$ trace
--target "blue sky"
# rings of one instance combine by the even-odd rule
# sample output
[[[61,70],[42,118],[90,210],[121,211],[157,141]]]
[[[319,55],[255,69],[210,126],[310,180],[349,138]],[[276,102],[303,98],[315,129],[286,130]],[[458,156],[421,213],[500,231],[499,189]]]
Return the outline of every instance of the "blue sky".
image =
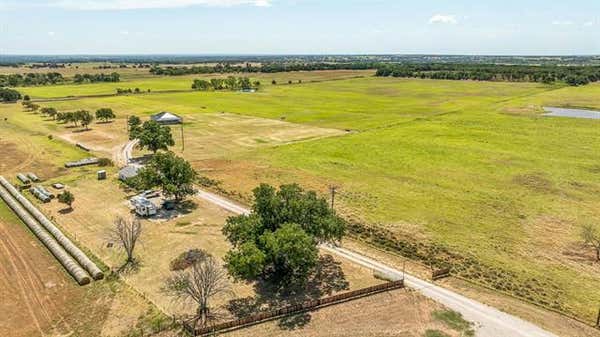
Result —
[[[199,54],[269,54],[376,53],[497,54],[600,54],[600,0],[520,0],[422,0],[416,1],[364,0],[0,0],[0,53],[5,54],[172,54],[176,53]]]

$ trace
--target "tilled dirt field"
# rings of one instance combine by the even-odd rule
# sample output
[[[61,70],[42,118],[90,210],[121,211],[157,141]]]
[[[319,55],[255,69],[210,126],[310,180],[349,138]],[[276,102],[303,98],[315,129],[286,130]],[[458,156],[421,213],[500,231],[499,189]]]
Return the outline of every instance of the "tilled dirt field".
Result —
[[[445,334],[439,334],[434,336],[461,336],[461,333],[451,329],[442,322],[436,320],[432,315],[434,311],[442,309],[441,305],[427,299],[414,291],[406,290],[395,290],[336,305],[326,307],[317,311],[261,324],[244,329],[231,332],[223,335],[228,337],[257,336],[265,337],[294,336],[312,337],[339,336],[350,337],[401,336],[405,337],[416,336],[424,336],[427,330],[436,330]]]
[[[77,286],[61,268],[61,267],[37,240],[21,224],[10,224],[0,219],[0,276],[0,298],[0,310],[3,314],[3,318],[0,322],[0,336],[29,336],[44,335],[48,332],[64,333],[71,331],[71,326],[65,316],[69,313],[68,306],[74,299],[80,299],[85,296],[86,290]]]
[[[113,336],[120,335],[122,331],[135,324],[139,315],[147,310],[147,304],[128,290],[123,288],[118,282],[105,280],[81,287],[64,271],[62,267],[40,242],[28,230],[25,226],[12,216],[4,204],[0,204],[0,336],[7,337],[64,336]],[[131,313],[113,312],[112,308],[122,302],[127,303]]]

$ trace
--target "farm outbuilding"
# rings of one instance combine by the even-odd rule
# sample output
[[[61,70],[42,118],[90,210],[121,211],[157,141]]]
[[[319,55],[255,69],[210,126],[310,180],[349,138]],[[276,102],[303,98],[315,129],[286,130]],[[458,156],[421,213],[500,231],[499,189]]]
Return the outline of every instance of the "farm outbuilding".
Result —
[[[124,181],[128,179],[136,177],[140,168],[142,168],[140,166],[132,165],[128,165],[124,167],[119,171],[119,180]]]
[[[151,119],[161,124],[181,124],[182,122],[182,118],[174,114],[169,112],[164,111],[157,114],[151,116]]]

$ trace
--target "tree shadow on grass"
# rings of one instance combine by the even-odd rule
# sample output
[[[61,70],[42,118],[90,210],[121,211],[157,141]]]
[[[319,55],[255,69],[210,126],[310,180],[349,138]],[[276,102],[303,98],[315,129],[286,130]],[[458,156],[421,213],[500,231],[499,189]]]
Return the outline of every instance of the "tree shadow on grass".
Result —
[[[94,130],[91,128],[83,128],[85,129],[80,129],[72,131],[72,133],[82,133]]]
[[[240,298],[229,301],[226,307],[229,312],[236,318],[243,318],[256,314],[297,304],[327,296],[339,291],[348,290],[349,284],[341,267],[341,263],[337,261],[330,255],[325,255],[320,257],[316,269],[310,276],[306,284],[299,286],[284,286],[265,280],[259,280],[254,285],[256,296],[252,297]],[[305,312],[294,315],[284,317],[279,319],[278,324],[279,328],[283,330],[295,330],[303,327],[311,321],[311,316],[310,312]]]
[[[185,200],[176,205],[176,210],[181,214],[188,214],[192,212],[198,208],[198,204],[191,200]]]
[[[63,215],[72,213],[74,210],[73,208],[69,207],[68,208],[64,208],[58,211],[59,213]]]
[[[143,266],[142,262],[138,259],[134,259],[133,262],[126,262],[118,268],[117,267],[116,273],[122,275],[126,275],[135,273]]]

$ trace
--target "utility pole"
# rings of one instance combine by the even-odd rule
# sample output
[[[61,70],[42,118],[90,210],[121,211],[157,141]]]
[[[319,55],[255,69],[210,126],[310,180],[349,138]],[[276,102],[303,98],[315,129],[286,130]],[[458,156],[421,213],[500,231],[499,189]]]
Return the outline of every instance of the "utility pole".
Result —
[[[338,187],[334,185],[330,185],[329,188],[329,189],[331,196],[331,208],[333,211],[334,207],[334,201],[337,190]]]
[[[183,119],[182,117],[181,124],[181,136],[182,148],[182,152],[184,152],[185,146],[184,140],[183,123]]]

